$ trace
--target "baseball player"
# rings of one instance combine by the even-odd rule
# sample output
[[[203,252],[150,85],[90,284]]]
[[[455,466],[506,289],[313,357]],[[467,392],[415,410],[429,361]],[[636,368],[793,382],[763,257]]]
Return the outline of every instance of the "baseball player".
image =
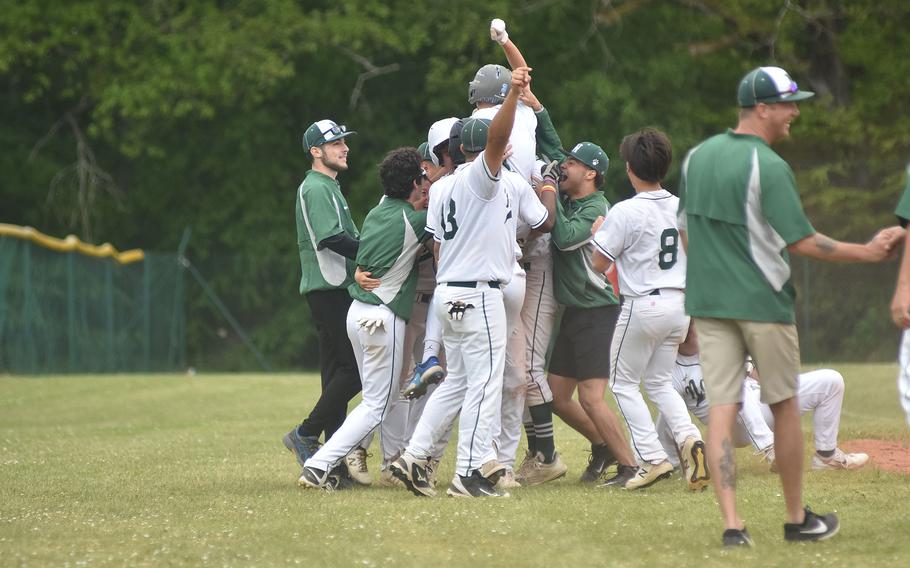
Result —
[[[518,96],[530,80],[529,68],[519,68],[512,73],[511,86],[501,108],[488,127],[482,120],[465,120],[462,132],[462,146],[468,161],[445,179],[450,187],[439,193],[444,197],[441,208],[431,207],[428,221],[438,248],[438,267],[434,309],[443,322],[443,336],[448,362],[448,376],[429,399],[405,453],[390,467],[415,495],[433,496],[435,492],[427,480],[426,465],[438,438],[460,409],[456,472],[447,494],[461,497],[502,496],[482,474],[479,468],[493,455],[492,426],[501,404],[503,367],[507,333],[501,287],[510,281],[514,261],[514,225],[507,222],[512,212],[509,195],[499,184],[503,157],[514,120]],[[483,139],[485,146],[480,154],[476,142]]]
[[[635,463],[616,416],[606,404],[604,398],[610,363],[608,350],[603,348],[603,343],[611,338],[619,308],[611,287],[602,273],[597,273],[590,265],[593,222],[606,213],[609,205],[600,190],[607,170],[608,158],[600,147],[590,142],[583,142],[574,146],[561,167],[562,179],[558,184],[565,193],[565,200],[543,200],[556,221],[551,236],[553,248],[554,288],[557,300],[565,309],[553,350],[548,381],[553,394],[553,408],[564,421],[595,444],[607,444],[622,466],[621,474],[635,470]],[[554,448],[550,454],[541,448],[541,439],[538,435],[538,452],[526,475],[519,480],[527,484],[539,483],[565,475],[566,469]],[[554,169],[545,173],[541,193],[549,191],[556,193]],[[530,409],[548,413],[546,404]],[[577,387],[580,401],[572,400]],[[546,417],[537,417],[533,422],[544,422]]]
[[[686,311],[696,319],[708,399],[711,406],[707,453],[725,529],[722,539],[725,546],[752,546],[752,541],[737,511],[733,429],[743,393],[742,363],[749,352],[762,371],[761,399],[771,407],[775,420],[775,451],[786,507],[785,540],[793,541],[828,539],[839,531],[839,521],[834,514],[818,515],[802,505],[803,440],[797,394],[799,355],[788,252],[827,261],[870,262],[885,259],[893,245],[893,235],[882,231],[866,245],[841,243],[816,232],[802,211],[792,170],[769,146],[789,135],[791,122],[799,116],[797,102],[812,97],[813,93],[800,90],[783,68],[762,66],[749,72],[740,82],[737,95],[740,111],[737,127],[710,138],[690,151],[683,164],[680,188],[679,226],[683,243],[688,242]]]
[[[356,448],[384,419],[399,397],[406,321],[411,317],[417,279],[415,263],[425,238],[426,216],[426,192],[430,183],[420,165],[420,156],[414,148],[403,148],[391,151],[378,167],[385,197],[367,216],[364,222],[364,231],[356,259],[357,265],[382,280],[382,284],[369,293],[353,282],[348,289],[353,300],[346,319],[348,333],[363,381],[363,399],[333,436],[312,456],[305,462],[299,482],[302,486],[317,488],[325,487],[337,462]]]
[[[837,440],[844,394],[844,381],[841,374],[831,369],[822,369],[800,374],[798,378],[798,397],[801,415],[813,411],[815,447],[811,468],[817,470],[844,470],[861,468],[868,462],[869,456],[864,453],[846,453],[837,446]],[[737,417],[737,424],[734,434],[736,448],[751,444],[762,458],[770,463],[772,472],[777,470],[774,457],[773,415],[769,406],[760,402],[760,383],[757,372],[751,361],[747,364],[742,406]],[[680,345],[673,374],[673,386],[682,397],[691,413],[704,424],[708,424],[708,406],[698,354],[697,334],[691,325],[686,341]],[[675,466],[679,461],[675,459],[676,447],[666,422],[660,414],[657,419],[657,427],[661,442]]]
[[[305,296],[318,332],[322,393],[307,419],[284,436],[283,443],[295,456],[301,467],[316,451],[320,434],[324,432],[327,441],[344,421],[348,402],[362,389],[354,354],[343,322],[352,301],[346,289],[351,284],[358,247],[359,232],[351,217],[348,205],[340,190],[336,175],[347,170],[348,147],[345,139],[355,133],[330,120],[320,120],[309,126],[303,137],[303,145],[312,162],[312,167],[297,191],[296,210],[297,241],[302,271],[300,293]]]
[[[685,337],[689,322],[684,310],[686,256],[680,245],[676,217],[678,198],[662,188],[661,183],[672,161],[672,146],[665,134],[655,129],[647,129],[625,136],[619,150],[626,163],[626,173],[636,192],[635,196],[612,207],[595,234],[592,264],[597,272],[605,272],[616,263],[623,303],[613,336],[610,386],[629,429],[632,445],[639,459],[638,472],[623,486],[628,489],[641,489],[670,476],[673,467],[660,443],[650,412],[640,390],[642,382],[650,399],[664,417],[680,448],[685,476],[691,490],[701,490],[709,484],[709,477],[705,460],[705,446],[698,428],[693,425],[685,404],[672,385],[672,371],[678,346]]]
[[[899,399],[910,423],[910,333],[908,329],[910,325],[910,236],[905,237],[904,250],[895,291],[891,306],[892,319],[897,326],[903,329],[899,357],[900,370],[898,376],[898,385]],[[906,228],[910,215],[910,166],[907,167],[908,181],[901,198],[895,211],[902,227]]]

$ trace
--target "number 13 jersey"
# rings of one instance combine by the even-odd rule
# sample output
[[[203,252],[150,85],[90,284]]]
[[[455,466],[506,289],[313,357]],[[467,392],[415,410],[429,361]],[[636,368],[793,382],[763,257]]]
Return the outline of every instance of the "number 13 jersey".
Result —
[[[664,288],[685,289],[686,277],[686,255],[680,239],[676,215],[679,199],[665,190],[639,192],[633,197],[615,205],[609,211],[603,224],[594,237],[594,245],[615,264],[619,274],[620,291],[623,296],[634,297],[646,296],[656,289]]]
[[[514,264],[515,225],[510,195],[498,176],[491,173],[482,153],[472,161],[461,165],[450,175],[439,180],[431,186],[427,222],[427,229],[440,244],[437,283],[464,281],[497,281],[504,285],[510,281]]]

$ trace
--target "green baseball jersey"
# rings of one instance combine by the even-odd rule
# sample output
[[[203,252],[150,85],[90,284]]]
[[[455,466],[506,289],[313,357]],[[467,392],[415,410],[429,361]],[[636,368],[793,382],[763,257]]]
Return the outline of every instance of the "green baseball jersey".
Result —
[[[910,166],[908,166],[907,173],[907,183],[895,211],[896,216],[900,219],[902,226],[906,227],[909,220],[910,222]]]
[[[591,229],[597,217],[606,215],[609,204],[603,193],[598,191],[588,196],[575,200],[564,198],[557,199],[557,214],[551,236],[551,242],[553,247],[554,291],[557,301],[564,306],[587,308],[617,304],[618,302],[611,285],[604,275],[596,271],[593,267],[591,259],[594,247]]]
[[[336,179],[311,169],[298,189],[295,208],[298,248],[302,272],[300,287],[300,294],[321,290],[344,289],[353,281],[354,262],[329,249],[319,247],[319,243],[329,237],[343,233],[355,239],[359,238],[359,233],[351,217],[348,205],[340,190],[340,186]]]
[[[405,200],[386,197],[369,212],[363,224],[363,231],[355,264],[372,273],[371,277],[381,279],[381,285],[371,292],[364,291],[356,282],[347,287],[351,297],[362,302],[376,305],[385,304],[393,313],[406,320],[410,318],[415,294],[418,275],[416,260],[422,248],[421,242],[426,240],[425,228],[427,223],[426,211],[417,211]]]
[[[680,228],[687,231],[688,250],[686,310],[692,316],[793,324],[795,291],[790,281],[791,273],[786,247],[815,233],[801,206],[793,173],[785,161],[762,139],[756,136],[737,134],[729,130],[707,140],[689,152],[682,166],[679,213]]]

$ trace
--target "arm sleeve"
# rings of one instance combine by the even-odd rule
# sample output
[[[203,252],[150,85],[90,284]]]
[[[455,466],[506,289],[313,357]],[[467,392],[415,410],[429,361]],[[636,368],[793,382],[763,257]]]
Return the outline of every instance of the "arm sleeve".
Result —
[[[591,230],[593,223],[599,215],[607,215],[607,208],[605,202],[595,202],[584,206],[570,219],[565,215],[564,208],[561,200],[557,200],[557,214],[554,227],[551,233],[552,242],[558,249],[564,251],[573,250],[584,245],[592,239]]]
[[[605,255],[610,260],[615,262],[626,247],[626,220],[624,210],[620,207],[615,207],[608,212],[603,223],[594,236],[594,243],[597,249]]]
[[[428,234],[432,236],[435,241],[442,241],[442,231],[441,220],[444,216],[444,200],[439,197],[443,189],[441,183],[435,193],[431,187],[426,218],[425,229]]]
[[[907,183],[899,202],[895,210],[895,215],[897,216],[901,226],[906,228],[907,225],[910,220],[910,168],[909,166],[907,172],[908,178]]]
[[[323,190],[300,192],[301,208],[306,214],[307,221],[312,230],[313,240],[318,243],[318,249],[327,248],[323,243],[327,238],[345,233],[341,218],[343,208],[330,192]]]
[[[794,175],[786,163],[780,162],[777,167],[763,168],[761,172],[762,180],[762,189],[761,202],[762,212],[770,225],[788,245],[795,243],[815,233],[815,231],[804,212],[798,196]]]
[[[548,218],[548,211],[529,184],[522,179],[517,192],[519,196],[519,215],[523,221],[533,229],[540,227]]]
[[[340,255],[350,259],[356,259],[359,246],[359,241],[350,237],[344,233],[339,233],[321,240],[318,245],[319,249],[327,248]]]
[[[555,160],[561,162],[565,159],[566,155],[562,149],[562,143],[560,138],[550,117],[548,110],[544,107],[540,111],[535,113],[537,117],[537,122],[536,137],[538,153],[544,155],[550,160]]]
[[[686,156],[682,164],[678,192],[679,200],[677,214],[677,226],[680,231],[687,231],[686,200],[687,175],[690,152]]]

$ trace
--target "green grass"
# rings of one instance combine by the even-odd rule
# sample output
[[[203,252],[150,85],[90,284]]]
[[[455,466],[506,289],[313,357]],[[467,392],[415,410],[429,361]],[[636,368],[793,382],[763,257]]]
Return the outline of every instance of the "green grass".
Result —
[[[557,443],[570,469],[568,478],[545,486],[516,490],[508,500],[419,499],[400,489],[375,487],[334,494],[302,490],[296,486],[298,467],[279,439],[315,400],[319,384],[313,375],[212,375],[204,376],[81,376],[34,378],[0,377],[0,566],[260,566],[283,565],[338,566],[631,566],[758,565],[904,566],[910,558],[910,477],[869,468],[855,472],[807,472],[804,498],[818,511],[837,510],[844,525],[832,542],[789,546],[782,541],[783,504],[778,482],[747,449],[739,451],[741,511],[758,546],[751,550],[724,552],[719,547],[721,520],[712,493],[689,494],[679,478],[636,494],[581,486],[576,483],[587,457],[582,439],[558,422]],[[848,386],[840,439],[873,438],[908,441],[910,433],[897,402],[894,365],[840,365]],[[439,476],[444,485],[452,474],[452,446]],[[375,479],[379,465],[374,457],[370,464]]]

